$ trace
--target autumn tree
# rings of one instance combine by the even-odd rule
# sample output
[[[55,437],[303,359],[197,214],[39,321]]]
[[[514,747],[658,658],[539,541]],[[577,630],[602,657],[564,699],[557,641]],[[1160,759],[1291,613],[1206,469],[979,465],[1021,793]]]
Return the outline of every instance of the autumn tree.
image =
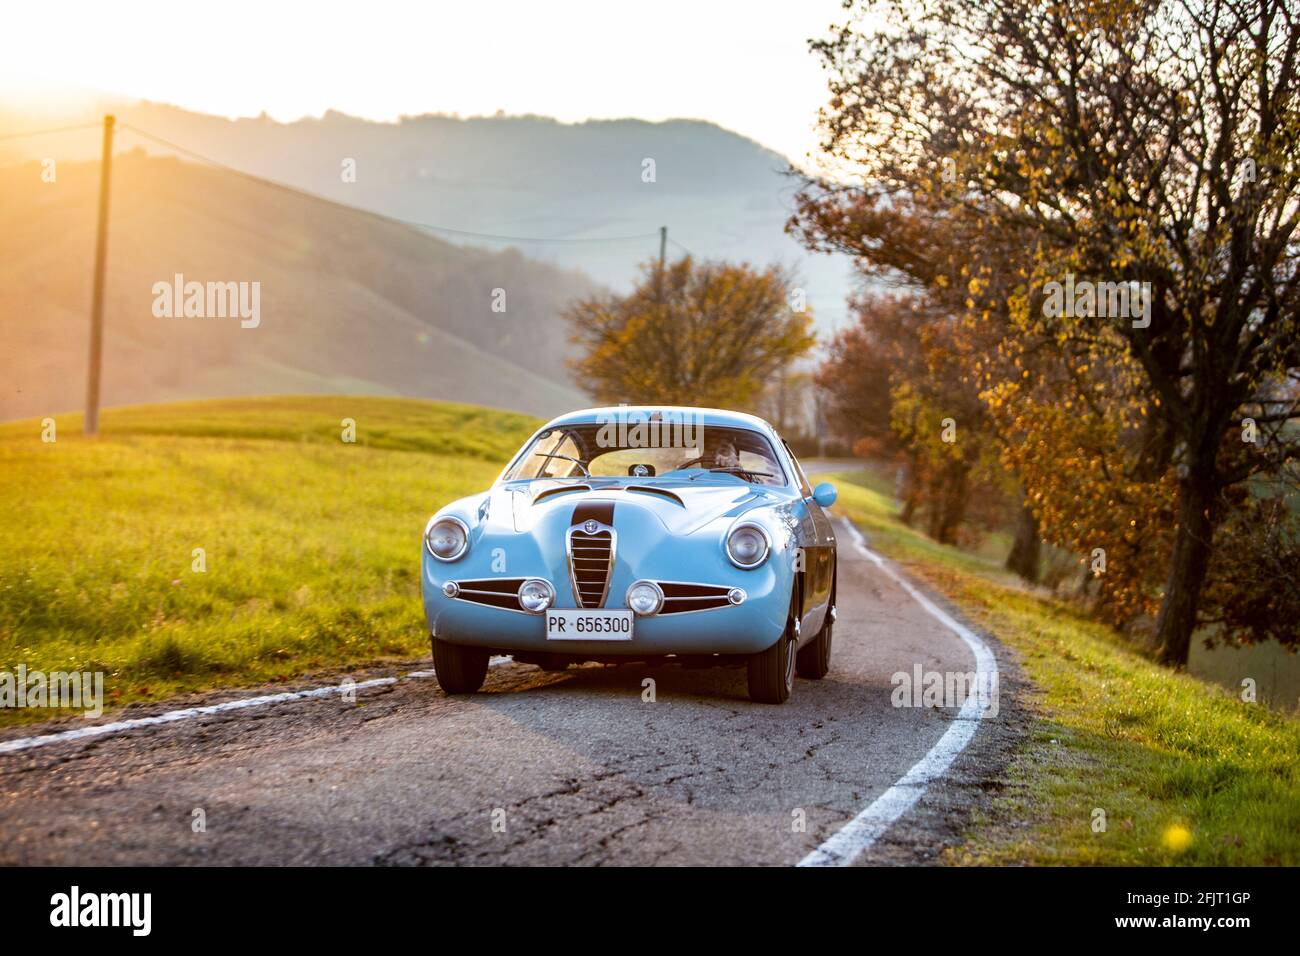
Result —
[[[851,324],[833,334],[825,344],[825,356],[812,378],[822,395],[824,413],[831,431],[863,457],[893,459],[906,453],[892,427],[893,389],[901,382],[925,373],[918,340],[919,314],[913,301],[903,296],[865,295],[850,301]]]
[[[748,407],[759,397],[768,381],[813,347],[812,314],[792,306],[792,284],[788,275],[776,266],[758,270],[745,264],[699,261],[686,257],[667,265],[661,273],[654,262],[643,267],[641,280],[629,295],[605,295],[577,301],[566,312],[572,339],[583,351],[573,364],[579,381],[601,401]]]
[[[961,351],[952,340],[957,328],[950,318],[934,313],[931,301],[904,295],[864,294],[850,302],[854,322],[831,337],[815,376],[831,428],[861,455],[901,464],[901,519],[908,524],[921,517],[926,533],[945,544],[955,542],[963,522],[989,526],[1002,516],[1004,494],[990,460],[989,434],[983,427],[984,411],[975,382],[958,367]]]
[[[1110,441],[1128,435],[1129,479],[1173,497],[1159,583],[1156,628],[1162,661],[1181,667],[1197,623],[1207,623],[1202,600],[1224,535],[1241,526],[1237,510],[1261,508],[1251,482],[1280,479],[1296,460],[1300,335],[1300,249],[1296,238],[1300,132],[1296,79],[1300,16],[1288,0],[1117,0],[1066,4],[1001,0],[919,0],[873,4],[890,21],[884,30],[855,19],[815,47],[830,71],[831,101],[823,115],[827,153],[861,172],[861,183],[817,182],[803,196],[798,225],[812,244],[848,250],[867,267],[896,270],[938,296],[962,290],[967,321],[989,320],[1005,329],[1009,347],[1000,355],[996,400],[1043,411],[1034,380],[1018,391],[1004,366],[1045,343],[1055,351],[1054,389],[1074,382],[1076,405],[1094,425],[1110,416]],[[1110,306],[1053,307],[1048,286],[1076,280],[1108,286]],[[1285,568],[1295,549],[1294,525],[1285,525],[1268,546]],[[1054,465],[1108,471],[1087,449]],[[1110,384],[1122,393],[1121,408],[1104,408],[1110,396],[1090,389]],[[967,243],[969,261],[956,268],[957,243]],[[1052,444],[1042,451],[1056,457],[1068,446]],[[1124,484],[1112,473],[1108,492]]]

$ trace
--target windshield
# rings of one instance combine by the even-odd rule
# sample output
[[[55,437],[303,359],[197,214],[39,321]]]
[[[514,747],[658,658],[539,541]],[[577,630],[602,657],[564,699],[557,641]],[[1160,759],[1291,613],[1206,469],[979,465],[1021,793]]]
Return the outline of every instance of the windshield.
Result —
[[[749,429],[712,426],[695,428],[690,443],[658,448],[633,432],[619,436],[616,430],[600,424],[580,424],[546,430],[537,436],[505,476],[505,480],[599,477],[624,477],[651,478],[672,475],[684,478],[711,472],[734,475],[751,483],[782,486],[786,484],[785,474],[767,437]]]

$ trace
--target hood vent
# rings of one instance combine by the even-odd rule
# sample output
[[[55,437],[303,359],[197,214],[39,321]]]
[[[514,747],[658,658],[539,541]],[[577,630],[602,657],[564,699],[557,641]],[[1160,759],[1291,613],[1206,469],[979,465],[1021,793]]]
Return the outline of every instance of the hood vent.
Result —
[[[591,485],[581,484],[576,484],[544,489],[533,498],[533,503],[536,503],[546,498],[562,494],[578,491],[592,491]]]
[[[625,492],[651,495],[667,499],[682,507],[686,507],[680,496],[670,490],[660,487],[645,485],[629,485],[621,487],[614,485],[600,488],[601,493],[615,493],[621,491]],[[590,492],[594,490],[594,486],[586,483],[580,483],[554,487],[548,487],[536,494],[532,500],[534,504],[548,498],[574,492]]]
[[[628,485],[624,490],[631,493],[638,493],[654,495],[668,499],[680,506],[685,507],[684,503],[678,495],[666,489],[652,486],[634,485]]]

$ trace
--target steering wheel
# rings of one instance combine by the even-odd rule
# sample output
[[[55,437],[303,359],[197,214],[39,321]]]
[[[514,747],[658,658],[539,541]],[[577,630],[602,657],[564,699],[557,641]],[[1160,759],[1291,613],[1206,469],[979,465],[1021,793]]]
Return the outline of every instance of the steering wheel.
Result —
[[[702,465],[705,459],[712,460],[712,456],[699,456],[676,465],[673,470],[685,470],[696,465]]]

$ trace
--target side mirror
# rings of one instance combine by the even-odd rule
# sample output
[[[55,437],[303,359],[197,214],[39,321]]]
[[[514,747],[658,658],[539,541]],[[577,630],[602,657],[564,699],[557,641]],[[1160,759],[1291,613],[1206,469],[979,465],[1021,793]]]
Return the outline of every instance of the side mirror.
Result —
[[[834,485],[828,482],[824,482],[817,485],[813,492],[813,498],[820,507],[828,508],[834,504],[837,499],[837,490]]]

